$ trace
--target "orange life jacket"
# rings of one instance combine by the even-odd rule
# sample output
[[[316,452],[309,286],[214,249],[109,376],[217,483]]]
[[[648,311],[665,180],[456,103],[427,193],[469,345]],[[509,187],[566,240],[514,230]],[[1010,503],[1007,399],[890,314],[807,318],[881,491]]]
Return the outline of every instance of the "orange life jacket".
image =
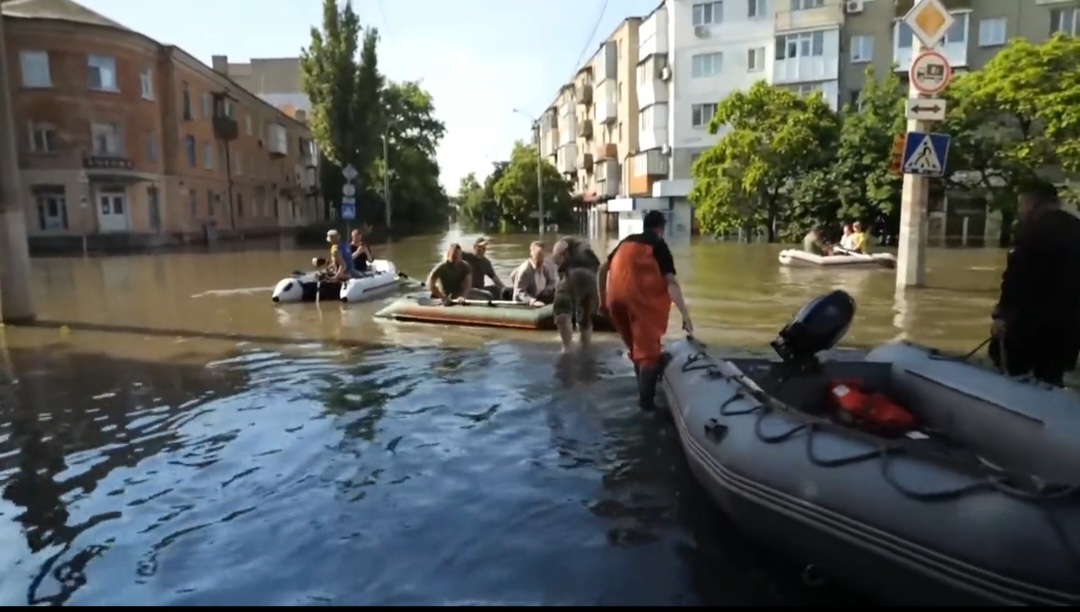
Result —
[[[890,436],[901,435],[916,428],[919,423],[915,415],[891,400],[885,394],[864,391],[861,381],[855,380],[833,380],[828,387],[829,402],[841,420],[880,435]]]

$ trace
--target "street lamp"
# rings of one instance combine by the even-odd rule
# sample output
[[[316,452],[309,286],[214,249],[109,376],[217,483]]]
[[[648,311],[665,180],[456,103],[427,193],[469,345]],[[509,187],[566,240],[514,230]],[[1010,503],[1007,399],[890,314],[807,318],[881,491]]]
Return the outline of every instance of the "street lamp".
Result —
[[[532,123],[537,160],[536,161],[536,172],[538,196],[539,230],[540,237],[544,236],[546,221],[543,193],[541,157],[540,128],[540,122],[538,119],[534,120],[530,115],[519,109],[515,108],[513,112],[522,115],[529,119]]]

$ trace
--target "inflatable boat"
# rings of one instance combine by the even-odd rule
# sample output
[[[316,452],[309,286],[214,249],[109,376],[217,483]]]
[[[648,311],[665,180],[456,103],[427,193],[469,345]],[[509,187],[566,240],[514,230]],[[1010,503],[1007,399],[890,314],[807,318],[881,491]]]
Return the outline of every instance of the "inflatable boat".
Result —
[[[397,286],[403,275],[399,274],[393,263],[387,260],[372,260],[369,271],[359,277],[351,279],[343,283],[330,281],[320,282],[317,273],[313,272],[306,273],[298,271],[278,282],[272,293],[272,302],[279,303],[311,302],[318,300],[337,300],[348,303],[363,301]]]
[[[817,361],[813,354],[833,347],[846,330],[854,311],[820,301],[806,307],[773,344],[782,359],[721,359],[692,338],[672,344],[661,384],[683,448],[695,477],[738,527],[821,574],[864,591],[891,605],[999,605],[1080,606],[1080,404],[1074,392],[1011,378],[910,343],[880,346],[861,361]],[[919,425],[902,434],[882,435],[840,417],[827,397],[845,387],[835,381],[853,382],[908,409]]]
[[[841,254],[822,256],[797,249],[789,249],[779,252],[779,263],[785,266],[800,267],[814,267],[812,266],[865,269],[882,268],[896,268],[896,259],[892,254],[886,253],[864,254]]]
[[[470,326],[494,327],[537,330],[555,330],[553,306],[549,305],[536,307],[509,300],[468,300],[463,304],[452,303],[446,306],[439,300],[431,298],[429,293],[421,292],[403,296],[376,313],[375,317],[400,321]],[[594,319],[594,331],[612,331],[610,321],[598,314]]]

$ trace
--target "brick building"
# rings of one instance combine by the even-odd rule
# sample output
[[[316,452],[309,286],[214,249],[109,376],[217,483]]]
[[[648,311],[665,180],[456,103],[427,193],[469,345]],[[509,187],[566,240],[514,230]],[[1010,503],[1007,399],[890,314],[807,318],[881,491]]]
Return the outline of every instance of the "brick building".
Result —
[[[28,231],[32,241],[105,234],[133,244],[162,244],[204,235],[209,227],[216,233],[266,234],[315,221],[321,213],[316,187],[317,157],[302,113],[289,116],[175,46],[164,45],[68,0],[13,0],[3,3],[9,78],[23,189],[26,195]]]

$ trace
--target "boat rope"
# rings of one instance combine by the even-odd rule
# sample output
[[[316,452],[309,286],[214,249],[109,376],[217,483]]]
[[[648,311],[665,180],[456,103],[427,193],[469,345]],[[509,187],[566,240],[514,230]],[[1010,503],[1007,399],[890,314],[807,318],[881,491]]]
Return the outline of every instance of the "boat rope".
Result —
[[[1044,514],[1076,567],[1080,571],[1080,548],[1054,512],[1060,504],[1080,500],[1080,486],[1046,482],[1034,475],[1026,476],[1006,473],[985,474],[985,466],[966,465],[952,458],[907,444],[898,440],[888,440],[817,417],[788,406],[759,390],[745,374],[727,375],[719,371],[716,363],[705,350],[690,354],[680,369],[684,373],[699,371],[704,375],[726,381],[737,386],[732,395],[719,404],[719,414],[724,417],[755,416],[754,430],[757,437],[768,445],[790,441],[805,432],[807,458],[813,465],[826,468],[841,467],[875,460],[879,460],[882,478],[903,496],[917,501],[934,502],[954,500],[978,493],[994,492],[1041,504]],[[895,478],[892,468],[893,459],[903,456],[957,464],[981,476],[981,480],[952,489],[929,492],[916,491],[906,487]],[[877,446],[873,450],[831,460],[820,457],[815,451],[816,433],[831,432],[857,437]],[[767,417],[775,412],[793,415],[806,421],[782,432],[771,434],[766,432],[763,425]],[[756,399],[756,403],[741,408],[740,400]],[[1026,481],[1029,487],[1025,488],[1018,481]]]

